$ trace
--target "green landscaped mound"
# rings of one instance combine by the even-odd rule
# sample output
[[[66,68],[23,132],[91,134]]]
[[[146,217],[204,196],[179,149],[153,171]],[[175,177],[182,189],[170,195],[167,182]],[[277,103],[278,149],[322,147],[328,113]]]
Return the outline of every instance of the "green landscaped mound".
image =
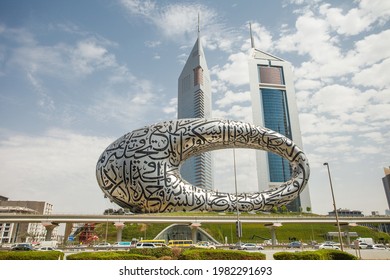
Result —
[[[273,255],[274,260],[355,260],[358,258],[357,257],[351,254],[342,251],[336,250],[319,250],[317,251],[313,251],[291,252],[278,252]]]
[[[287,223],[276,229],[276,237],[279,243],[288,243],[292,240],[299,240],[308,244],[313,241],[320,243],[327,241],[327,233],[337,231],[336,225],[332,224],[303,223],[291,224]],[[139,239],[153,239],[165,228],[172,223],[166,223],[162,224],[156,223],[146,224],[148,223],[126,223],[122,233],[122,240],[129,241],[134,238]],[[228,239],[228,243],[233,244],[237,243],[238,239],[234,233],[236,224],[202,223],[201,228],[215,238],[218,242],[223,243]],[[265,239],[271,239],[271,233],[269,229],[262,224],[250,223],[243,223],[241,243],[263,243]],[[381,243],[386,243],[390,242],[390,235],[368,227],[362,226],[357,226],[350,230],[356,232],[359,237],[370,237]],[[102,223],[97,225],[94,230],[94,234],[110,243],[116,242],[117,234],[117,230],[113,223]],[[177,212],[173,213],[153,214],[145,214],[145,216],[173,215],[178,216],[193,216],[195,217],[208,215],[217,216],[219,213],[208,213],[198,212],[184,213]],[[298,216],[298,213],[270,214],[259,214],[253,215],[246,213],[241,213],[242,216],[261,217],[265,216],[270,217],[275,217],[275,220],[285,216]],[[303,216],[317,216],[313,214],[299,214]],[[224,218],[234,213],[225,213]]]
[[[64,257],[64,253],[59,251],[50,251],[46,252],[32,251],[1,251],[0,254],[0,260],[62,260]]]

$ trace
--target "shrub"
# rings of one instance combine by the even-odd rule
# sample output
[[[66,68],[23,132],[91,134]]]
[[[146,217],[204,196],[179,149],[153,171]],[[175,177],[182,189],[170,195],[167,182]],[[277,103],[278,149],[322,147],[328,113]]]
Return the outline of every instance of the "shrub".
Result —
[[[299,256],[295,253],[289,252],[278,252],[272,255],[275,260],[299,260]]]
[[[321,256],[314,251],[306,251],[302,252],[279,252],[274,254],[273,256],[275,260],[321,260]]]
[[[279,252],[274,254],[273,257],[276,260],[353,260],[357,259],[355,256],[345,252],[337,250],[320,250],[316,251],[312,251],[294,252]]]
[[[0,252],[0,260],[56,260],[61,259],[61,261],[64,257],[64,253],[59,251],[46,251],[48,252],[41,251],[43,252],[37,251],[7,251],[3,252]]]
[[[356,260],[357,258],[357,257],[349,253],[338,250],[319,250],[318,253],[323,256],[323,259],[332,260]]]
[[[183,251],[179,258],[179,259],[184,260],[265,260],[266,258],[265,254],[260,253],[256,252],[257,253],[252,253],[240,251],[232,251],[220,249],[213,250],[207,249],[188,249]]]
[[[83,252],[81,253],[72,254],[68,256],[67,255],[67,260],[155,260],[156,258],[152,256],[137,254],[132,254],[128,252]]]
[[[131,254],[136,254],[152,256],[157,259],[168,256],[173,258],[174,254],[171,248],[167,247],[160,247],[158,248],[131,248],[130,250],[126,251]]]

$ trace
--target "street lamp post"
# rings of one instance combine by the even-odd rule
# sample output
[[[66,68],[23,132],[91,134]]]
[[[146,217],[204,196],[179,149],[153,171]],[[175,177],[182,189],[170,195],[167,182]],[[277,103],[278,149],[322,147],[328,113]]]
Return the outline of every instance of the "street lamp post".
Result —
[[[331,177],[329,166],[330,165],[326,162],[322,164],[328,167],[327,168],[329,179],[331,191],[333,201],[333,205],[336,219],[336,221],[338,229],[338,233],[341,250],[342,251],[344,251],[343,246],[343,242],[341,234],[340,224],[339,222],[337,209],[335,199],[334,194]]]
[[[239,246],[241,246],[242,228],[241,222],[239,218],[240,212],[239,214],[238,200],[238,196],[237,181],[236,168],[236,164],[235,149],[233,149],[234,170],[235,185],[236,201],[237,222],[236,223],[236,234],[238,238],[238,242]]]

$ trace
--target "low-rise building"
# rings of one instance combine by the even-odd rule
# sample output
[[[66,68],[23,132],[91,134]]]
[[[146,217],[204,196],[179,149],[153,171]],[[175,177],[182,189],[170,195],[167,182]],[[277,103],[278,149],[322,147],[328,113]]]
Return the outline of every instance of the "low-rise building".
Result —
[[[27,242],[33,243],[38,242],[45,240],[46,234],[46,229],[44,225],[40,223],[0,223],[0,244],[10,243]],[[13,201],[3,196],[0,196],[0,213],[7,213],[30,214],[52,214],[53,205],[49,203],[41,201]],[[53,229],[52,238],[56,238],[57,234],[57,229]]]

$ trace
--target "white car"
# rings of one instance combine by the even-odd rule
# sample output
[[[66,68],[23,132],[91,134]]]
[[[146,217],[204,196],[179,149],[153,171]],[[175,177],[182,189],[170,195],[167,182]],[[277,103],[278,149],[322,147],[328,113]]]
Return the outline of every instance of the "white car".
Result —
[[[319,249],[327,249],[340,250],[340,247],[337,246],[333,244],[325,243],[323,245],[322,243],[319,247]]]
[[[359,248],[362,249],[367,249],[368,245],[367,243],[361,242],[359,244]]]
[[[373,249],[382,250],[386,250],[387,248],[385,245],[381,244],[373,244],[375,245],[370,245],[366,248],[369,249]]]
[[[147,243],[139,242],[141,243],[137,243],[136,246],[137,249],[146,248],[155,248],[159,247],[157,246],[153,243]]]
[[[36,250],[41,251],[60,251],[61,253],[61,250],[51,247],[41,247]]]
[[[109,243],[105,242],[104,243],[100,243],[96,245],[92,246],[95,248],[109,248],[113,246]]]
[[[243,250],[263,250],[264,248],[263,246],[257,245],[253,243],[245,243],[241,245],[240,249]]]
[[[196,242],[195,247],[200,248],[216,249],[216,246],[209,242],[205,241],[201,241],[197,243]]]

